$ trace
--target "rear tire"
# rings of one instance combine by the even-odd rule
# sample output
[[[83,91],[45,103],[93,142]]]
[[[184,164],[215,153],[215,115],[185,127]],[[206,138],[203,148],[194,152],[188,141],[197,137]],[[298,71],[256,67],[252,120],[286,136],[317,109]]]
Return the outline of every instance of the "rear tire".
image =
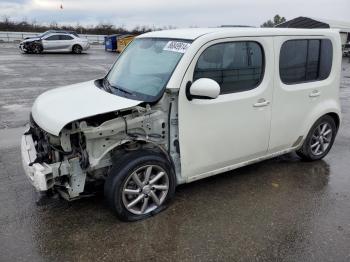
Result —
[[[82,52],[82,47],[79,45],[74,45],[72,49],[72,52],[75,54],[81,54]]]
[[[119,218],[124,221],[135,221],[147,218],[156,214],[166,209],[170,201],[174,197],[176,182],[175,175],[172,167],[168,160],[162,154],[148,150],[138,150],[136,151],[126,152],[123,156],[115,160],[109,175],[105,182],[104,191],[105,196],[109,205]]]
[[[337,128],[334,120],[330,115],[326,115],[317,120],[316,122],[312,127],[309,132],[301,148],[296,152],[298,156],[307,161],[312,161],[319,160],[326,156],[330,150],[334,142],[335,137],[337,132]]]

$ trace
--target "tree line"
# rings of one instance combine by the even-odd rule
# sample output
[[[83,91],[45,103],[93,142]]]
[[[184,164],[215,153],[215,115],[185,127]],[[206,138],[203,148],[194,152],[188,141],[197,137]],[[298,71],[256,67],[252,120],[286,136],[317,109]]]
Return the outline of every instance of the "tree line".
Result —
[[[100,23],[94,26],[85,26],[78,24],[74,26],[70,25],[60,25],[55,22],[51,22],[50,24],[46,25],[38,23],[35,21],[30,22],[26,21],[14,21],[7,17],[3,17],[0,21],[0,31],[26,32],[44,32],[48,30],[60,30],[75,31],[80,34],[94,34],[98,35],[121,34],[132,34],[136,35],[152,31],[168,29],[172,29],[175,27],[169,26],[164,27],[160,28],[156,27],[141,26],[137,26],[130,30],[126,29],[123,25],[118,27],[110,23]]]
[[[80,34],[95,34],[99,35],[120,34],[132,34],[136,35],[152,31],[168,29],[173,29],[176,27],[170,26],[159,28],[160,27],[137,26],[130,30],[127,29],[123,26],[116,26],[110,23],[100,23],[94,26],[85,26],[78,24],[76,26],[68,25],[60,25],[54,21],[48,25],[40,24],[35,21],[29,22],[24,20],[22,21],[12,21],[9,17],[5,16],[0,21],[0,31],[28,32],[43,32],[49,30],[64,30],[75,31]],[[273,27],[278,24],[286,21],[285,17],[282,17],[278,15],[274,15],[273,19],[268,20],[261,25],[261,27]]]

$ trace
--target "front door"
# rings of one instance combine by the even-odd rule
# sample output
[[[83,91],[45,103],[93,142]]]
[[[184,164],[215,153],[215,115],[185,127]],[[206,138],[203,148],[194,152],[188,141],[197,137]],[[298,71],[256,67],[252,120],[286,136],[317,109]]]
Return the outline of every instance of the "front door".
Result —
[[[237,167],[244,162],[264,156],[267,152],[269,142],[274,69],[273,50],[273,42],[271,38],[248,38],[219,40],[208,43],[202,47],[193,60],[187,71],[180,88],[179,101],[179,126],[181,165],[182,176],[189,181],[197,179]],[[210,100],[200,99],[187,100],[185,92],[186,84],[190,81],[192,82],[200,78],[211,78],[220,84],[221,92],[218,98]]]
[[[46,38],[42,39],[42,41],[43,47],[45,51],[49,51],[59,49],[60,41],[59,35],[56,34],[56,35],[47,36]]]

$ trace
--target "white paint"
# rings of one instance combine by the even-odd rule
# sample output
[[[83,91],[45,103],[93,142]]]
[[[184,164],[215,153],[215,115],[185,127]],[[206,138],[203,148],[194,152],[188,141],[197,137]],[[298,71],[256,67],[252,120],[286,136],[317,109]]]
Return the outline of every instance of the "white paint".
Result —
[[[211,98],[214,99],[218,97],[220,93],[220,88],[219,84],[215,81],[211,79],[207,78],[202,78],[197,80],[191,85],[190,90],[190,94],[194,96],[198,96]]]
[[[185,53],[168,84],[168,88],[180,89],[179,98],[179,137],[181,153],[181,175],[184,180],[191,181],[233,169],[256,160],[269,158],[281,153],[296,149],[294,144],[300,136],[305,138],[312,125],[318,118],[327,113],[332,112],[337,113],[340,117],[339,86],[341,58],[340,37],[337,30],[271,29],[230,29],[219,29],[214,32],[209,29],[199,37],[194,30],[182,30],[174,33],[172,37],[184,36],[188,39],[197,38]],[[198,58],[205,48],[217,42],[251,40],[259,42],[264,48],[266,63],[263,82],[255,89],[239,93],[220,95],[216,99],[208,100],[195,99],[188,102],[185,93],[186,83],[192,80],[194,68]],[[333,65],[331,75],[327,80],[295,85],[291,85],[289,89],[281,83],[279,76],[279,50],[282,39],[303,38],[330,38],[333,44]],[[309,93],[315,88],[321,91],[321,96],[317,98],[310,98]],[[265,107],[253,107],[261,98],[269,102]],[[160,37],[170,36],[171,31],[158,33]]]
[[[125,98],[109,93],[98,88],[94,83],[94,81],[89,81],[47,91],[39,96],[35,101],[32,110],[32,115],[37,124],[46,131],[54,135],[58,135],[64,126],[73,121],[96,115],[110,112],[132,107],[138,105],[140,101]]]
[[[262,98],[268,101],[272,101],[274,66],[274,59],[273,40],[269,37],[247,37],[245,38],[237,38],[215,39],[201,46],[196,54],[187,71],[180,89],[179,102],[179,125],[181,157],[181,173],[185,178],[190,179],[194,176],[200,176],[225,167],[233,166],[239,163],[264,156],[268,149],[269,138],[270,130],[269,129],[271,117],[271,105],[259,108],[253,106]],[[244,92],[219,95],[216,99],[209,100],[201,99],[196,99],[188,101],[185,95],[185,86],[187,82],[192,80],[194,70],[198,59],[202,52],[212,45],[229,41],[241,41],[243,40],[258,41],[264,49],[266,59],[265,76],[264,80],[257,88]]]
[[[337,30],[285,29],[262,29],[252,28],[248,29],[224,28],[196,29],[165,31],[148,33],[139,37],[153,37],[179,39],[190,39],[194,40],[184,54],[167,85],[167,88],[179,90],[179,135],[181,158],[181,175],[184,181],[190,182],[197,179],[233,169],[243,165],[297,149],[295,143],[301,135],[305,138],[310,128],[317,119],[326,113],[333,112],[340,116],[339,89],[341,62],[340,36]],[[216,99],[194,99],[190,102],[186,97],[186,84],[193,79],[193,72],[198,59],[202,52],[211,45],[224,42],[243,41],[247,40],[259,42],[264,49],[265,59],[264,79],[257,88],[243,92],[219,95]],[[47,132],[58,135],[62,128],[70,122],[91,116],[133,107],[142,102],[128,99],[113,95],[101,90],[95,86],[93,81],[82,83],[46,92],[37,99],[32,109],[34,120]],[[333,44],[333,67],[329,78],[325,80],[287,86],[282,83],[279,76],[279,51],[282,43],[288,39],[313,38],[326,38],[331,40]],[[319,91],[321,95],[317,97],[310,97],[310,92]],[[207,88],[210,92],[209,96],[215,97],[214,88]],[[266,102],[263,107],[257,106],[262,101]],[[202,91],[196,94],[204,94],[202,87]]]

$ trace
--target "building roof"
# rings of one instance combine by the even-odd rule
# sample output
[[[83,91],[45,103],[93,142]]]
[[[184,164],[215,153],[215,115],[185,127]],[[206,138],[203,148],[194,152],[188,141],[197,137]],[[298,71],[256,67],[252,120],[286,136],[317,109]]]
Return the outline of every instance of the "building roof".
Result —
[[[300,17],[295,18],[279,24],[275,27],[282,28],[327,28],[338,29],[342,32],[350,32],[350,22],[338,21],[319,18],[304,17],[300,16]]]
[[[227,27],[225,28],[198,28],[180,29],[168,30],[156,31],[143,34],[137,37],[140,38],[169,38],[180,39],[195,40],[195,39],[205,35],[216,35],[224,37],[254,36],[260,36],[267,35],[265,36],[284,35],[314,35],[327,34],[332,30],[326,29],[327,30],[318,29],[312,30],[308,29],[280,28],[241,28],[233,27],[231,28]]]

